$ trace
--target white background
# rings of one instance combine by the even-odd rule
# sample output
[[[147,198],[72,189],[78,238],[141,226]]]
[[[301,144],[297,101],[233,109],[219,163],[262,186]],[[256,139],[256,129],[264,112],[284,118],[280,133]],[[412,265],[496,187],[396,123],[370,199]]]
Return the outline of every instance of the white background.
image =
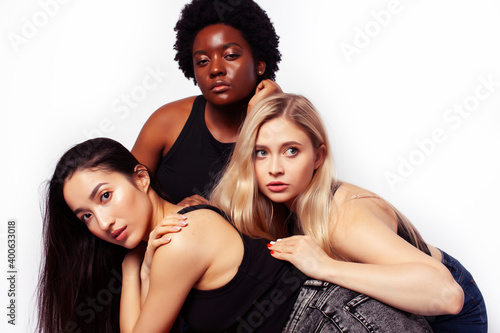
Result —
[[[494,0],[458,1],[403,0],[323,1],[259,0],[259,4],[268,12],[281,39],[280,49],[284,57],[276,79],[285,91],[307,95],[320,111],[328,127],[340,179],[365,187],[385,197],[410,218],[428,242],[441,248],[457,258],[473,273],[485,297],[489,314],[491,332],[500,332],[499,269],[496,261],[500,252],[497,231],[500,176],[500,133],[500,47],[498,38],[500,3]],[[44,190],[43,184],[52,174],[56,161],[69,147],[98,133],[116,139],[131,149],[141,127],[152,112],[165,103],[199,93],[198,88],[184,78],[173,59],[174,25],[185,1],[111,1],[1,0],[0,5],[0,90],[1,134],[0,267],[0,328],[9,332],[34,332],[35,289],[40,261],[41,225],[41,206]],[[7,220],[17,219],[17,269],[16,326],[7,325]],[[464,103],[470,111],[459,117],[453,110]],[[392,185],[387,179],[387,173],[401,177]],[[432,145],[429,141],[437,130],[440,134]],[[487,88],[481,80],[492,81]],[[149,75],[157,71],[156,81]]]

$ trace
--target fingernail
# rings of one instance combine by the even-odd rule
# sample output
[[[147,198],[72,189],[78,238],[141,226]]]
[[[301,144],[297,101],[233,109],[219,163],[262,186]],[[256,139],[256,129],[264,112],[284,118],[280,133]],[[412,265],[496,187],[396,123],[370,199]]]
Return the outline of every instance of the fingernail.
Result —
[[[181,228],[180,226],[173,226],[173,229],[178,231],[182,229]]]
[[[270,241],[270,244],[275,244],[277,242],[273,241]]]
[[[179,217],[183,219],[187,219],[187,216],[180,214]]]
[[[269,252],[272,254],[274,254],[274,251]]]
[[[277,242],[282,241],[282,239],[277,239]]]
[[[188,224],[187,221],[184,220],[180,220],[179,223],[180,225],[185,226]]]
[[[267,246],[269,249],[272,245],[273,244],[267,244]]]
[[[171,238],[169,237],[165,237],[167,238],[162,238],[162,241],[165,243],[169,242],[170,240],[171,242]]]

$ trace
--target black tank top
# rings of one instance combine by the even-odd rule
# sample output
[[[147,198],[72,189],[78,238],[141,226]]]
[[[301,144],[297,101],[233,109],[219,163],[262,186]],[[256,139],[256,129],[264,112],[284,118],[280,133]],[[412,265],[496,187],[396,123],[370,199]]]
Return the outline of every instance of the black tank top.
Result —
[[[181,311],[181,316],[194,332],[281,332],[288,319],[303,283],[308,278],[288,262],[275,259],[269,253],[266,240],[251,238],[242,234],[242,239],[244,246],[244,255],[238,271],[231,281],[221,288],[210,290],[200,290],[192,289],[187,298]],[[179,213],[185,213],[198,209],[211,209],[226,217],[221,211],[214,207],[205,205],[198,205],[182,209]]]
[[[220,172],[224,167],[231,154],[235,144],[233,143],[222,143],[216,140],[207,128],[204,117],[206,100],[200,94],[194,101],[190,115],[179,136],[171,148],[163,158],[157,172],[156,177],[162,190],[167,196],[172,203],[177,203],[185,198],[195,194],[201,195],[206,198],[210,193],[213,186]]]

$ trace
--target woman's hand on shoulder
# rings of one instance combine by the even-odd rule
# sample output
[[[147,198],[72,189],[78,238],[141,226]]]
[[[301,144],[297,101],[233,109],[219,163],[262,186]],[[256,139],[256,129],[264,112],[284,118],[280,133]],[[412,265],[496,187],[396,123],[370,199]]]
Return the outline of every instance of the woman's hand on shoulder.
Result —
[[[148,278],[150,273],[152,259],[155,252],[157,248],[163,245],[170,243],[171,239],[170,234],[179,232],[188,224],[186,216],[179,214],[169,214],[163,218],[153,230],[150,234],[146,249],[142,263],[141,272],[141,278]]]
[[[146,291],[144,287],[144,282],[141,278],[141,310],[140,315],[134,327],[134,332],[167,332],[173,325],[189,292],[210,266],[213,258],[208,255],[211,243],[203,241],[207,233],[201,231],[195,217],[190,213],[189,218],[191,227],[181,232],[167,241],[168,246],[162,246],[160,242],[156,242],[157,237],[153,233],[149,248],[155,253],[151,257],[149,278],[146,282]],[[167,226],[158,227],[157,234],[161,235],[160,228],[171,230],[169,226],[175,226],[175,221],[181,219],[174,214],[167,217]],[[214,238],[211,234],[207,237],[215,242]],[[158,316],[159,311],[162,316]]]
[[[281,93],[283,92],[280,86],[275,82],[269,79],[260,81],[256,88],[255,95],[251,99],[248,104],[247,113],[259,102],[271,95],[277,93]]]
[[[328,256],[320,246],[309,236],[298,235],[282,239],[279,239],[275,242],[269,242],[268,247],[271,251],[272,256],[277,259],[289,261],[291,263],[303,273],[312,278],[321,280],[324,279],[322,272],[329,264],[333,264],[335,260]]]

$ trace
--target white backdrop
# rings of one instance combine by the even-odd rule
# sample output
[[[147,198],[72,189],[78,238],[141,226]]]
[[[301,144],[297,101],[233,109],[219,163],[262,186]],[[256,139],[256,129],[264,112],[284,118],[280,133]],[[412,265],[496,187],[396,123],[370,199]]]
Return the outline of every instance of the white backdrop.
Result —
[[[500,133],[500,45],[498,40],[500,3],[494,0],[459,1],[401,0],[323,1],[260,0],[259,4],[269,13],[281,38],[280,50],[284,56],[276,79],[285,91],[303,94],[310,98],[325,118],[333,145],[339,178],[367,188],[385,197],[410,218],[428,241],[456,257],[473,273],[485,297],[489,314],[491,332],[500,332],[499,269],[496,263],[500,250],[497,233],[500,175]],[[199,93],[198,88],[184,78],[173,59],[174,25],[185,1],[137,1],[1,0],[0,5],[1,26],[0,37],[1,138],[0,263],[0,328],[4,332],[33,332],[35,323],[34,295],[40,259],[41,225],[40,205],[43,195],[43,182],[49,178],[57,160],[69,147],[90,137],[101,135],[116,139],[131,149],[141,127],[152,112],[165,103]],[[7,240],[9,232],[8,221],[16,220],[16,251],[15,274],[9,273]],[[12,299],[15,303],[15,326],[8,323]],[[15,277],[15,297],[9,294],[11,274]]]

